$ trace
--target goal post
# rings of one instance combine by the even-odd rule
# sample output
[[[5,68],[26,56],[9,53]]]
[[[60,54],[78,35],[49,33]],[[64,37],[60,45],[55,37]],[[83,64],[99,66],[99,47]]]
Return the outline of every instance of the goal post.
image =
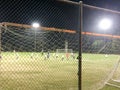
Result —
[[[73,49],[56,49],[56,53],[66,53],[64,54],[69,53],[73,53]]]
[[[119,86],[120,82],[120,71],[119,73],[120,65],[120,56],[117,62],[114,66],[113,70],[111,72],[108,76],[108,77],[105,82],[105,84],[111,86],[115,87],[120,88],[120,84]]]

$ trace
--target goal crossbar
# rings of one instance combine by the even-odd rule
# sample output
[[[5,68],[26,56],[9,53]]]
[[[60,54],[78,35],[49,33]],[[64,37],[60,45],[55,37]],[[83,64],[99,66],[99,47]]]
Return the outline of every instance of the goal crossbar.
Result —
[[[41,27],[37,29],[41,30],[50,31],[62,32],[74,34],[78,32],[75,30],[62,29],[51,27]],[[89,32],[83,32],[80,34],[84,35],[95,36],[107,37],[112,38],[118,38],[119,40],[120,36],[116,35],[108,34],[104,34]],[[1,24],[0,22],[0,26],[12,26],[24,28],[34,28],[30,25],[24,24],[13,23],[7,22],[2,22]]]

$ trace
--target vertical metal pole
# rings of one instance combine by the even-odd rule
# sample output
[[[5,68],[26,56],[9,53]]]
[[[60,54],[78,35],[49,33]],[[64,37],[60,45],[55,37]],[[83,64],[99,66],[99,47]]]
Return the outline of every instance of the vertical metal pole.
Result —
[[[36,28],[35,30],[35,37],[34,46],[34,50],[36,53]]]
[[[0,60],[2,58],[1,53],[1,46],[2,48],[1,41],[2,39],[1,38],[2,28],[2,24],[0,24]]]
[[[62,0],[63,2],[70,3],[75,5],[79,5],[79,8],[78,15],[79,13],[78,17],[79,15],[78,20],[79,18],[78,23],[78,32],[79,38],[78,36],[79,40],[78,38],[79,42],[79,46],[78,47],[79,51],[78,55],[79,53],[78,58],[78,90],[82,90],[82,36],[83,22],[83,3],[81,0],[79,3],[67,0]]]
[[[79,19],[78,23],[79,35],[79,55],[78,60],[79,58],[78,67],[78,90],[82,90],[82,32],[81,34],[83,27],[83,2],[81,1],[78,3],[80,4],[79,7]]]

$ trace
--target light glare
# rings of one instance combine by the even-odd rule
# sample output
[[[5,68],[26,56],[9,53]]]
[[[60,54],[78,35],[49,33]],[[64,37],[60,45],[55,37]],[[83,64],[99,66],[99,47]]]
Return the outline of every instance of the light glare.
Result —
[[[104,30],[106,30],[110,28],[112,24],[112,23],[110,19],[102,19],[99,24],[99,27]]]
[[[40,27],[39,23],[34,23],[31,25],[35,28],[39,28]]]

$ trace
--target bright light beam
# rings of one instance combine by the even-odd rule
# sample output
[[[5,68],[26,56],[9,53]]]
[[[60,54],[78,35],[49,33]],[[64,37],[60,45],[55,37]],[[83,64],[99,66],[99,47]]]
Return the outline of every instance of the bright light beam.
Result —
[[[100,28],[104,30],[106,30],[110,29],[112,25],[112,21],[109,19],[105,18],[101,20],[99,24],[99,28]]]
[[[33,22],[32,27],[37,28],[41,27],[40,26],[39,23],[34,23]]]

